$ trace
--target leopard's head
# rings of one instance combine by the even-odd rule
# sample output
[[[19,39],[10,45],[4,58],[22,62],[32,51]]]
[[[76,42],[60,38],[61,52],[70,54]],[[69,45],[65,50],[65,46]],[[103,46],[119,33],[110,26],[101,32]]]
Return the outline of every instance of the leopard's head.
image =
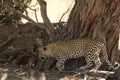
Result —
[[[39,58],[42,58],[40,57],[45,58],[50,57],[52,54],[52,48],[49,46],[44,46],[38,49],[39,54]]]
[[[36,39],[36,41],[38,45],[37,50],[39,55],[39,59],[40,58],[44,59],[51,56],[52,52],[52,48],[51,44],[49,44],[45,46],[43,44],[43,40],[41,39]]]

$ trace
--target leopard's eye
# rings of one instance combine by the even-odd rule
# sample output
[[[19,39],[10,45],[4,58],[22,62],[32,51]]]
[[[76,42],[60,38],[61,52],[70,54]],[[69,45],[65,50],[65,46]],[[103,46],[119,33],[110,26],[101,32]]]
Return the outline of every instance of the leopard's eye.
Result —
[[[47,60],[46,59],[46,57],[41,57],[40,59],[43,61]]]
[[[43,50],[46,51],[48,49],[45,47],[43,47]]]

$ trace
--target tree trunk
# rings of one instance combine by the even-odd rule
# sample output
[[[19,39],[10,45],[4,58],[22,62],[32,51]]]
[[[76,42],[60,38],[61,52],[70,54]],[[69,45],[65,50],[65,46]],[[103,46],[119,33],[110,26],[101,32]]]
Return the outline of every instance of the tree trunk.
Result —
[[[89,38],[93,38],[98,39],[105,43],[106,44],[109,57],[110,61],[113,62],[117,61],[120,62],[120,55],[118,53],[118,46],[119,34],[120,12],[120,1],[118,0],[75,0],[75,4],[70,14],[67,24],[68,29],[67,33],[65,32],[62,37],[65,40],[79,38],[85,38],[85,37]]]
[[[72,39],[81,38],[92,38],[97,39],[105,43],[106,47],[107,47],[107,51],[109,58],[109,59],[113,64],[115,61],[120,62],[120,54],[118,54],[118,45],[119,33],[120,15],[120,1],[118,0],[75,0],[75,4],[69,16],[69,18],[67,22],[67,27],[63,28],[66,30],[64,30],[56,37],[54,37],[56,33],[57,34],[59,33],[57,32],[53,32],[56,31],[52,29],[52,30],[48,28],[53,28],[53,26],[45,25],[47,26],[50,33],[49,32],[49,36],[52,35],[54,35],[54,36],[48,37],[53,41],[60,40],[64,40],[64,41]],[[45,24],[51,24],[46,15],[42,14]],[[79,62],[79,67],[81,64],[82,66],[84,61],[85,60],[81,59],[76,62]],[[78,63],[76,63],[73,61],[68,61],[67,63],[71,64],[73,62],[73,64],[77,64],[78,67]],[[101,67],[108,70],[107,65],[106,66],[105,64]],[[43,13],[47,13],[45,12],[47,11],[43,10],[47,8],[42,8],[41,12]],[[42,0],[38,0],[39,3],[40,3],[39,1],[44,1]],[[46,29],[46,33],[48,32]],[[54,60],[51,62],[52,63]],[[45,7],[44,5],[43,7]],[[70,66],[69,64],[68,66]],[[57,38],[59,39],[56,39]],[[53,40],[54,39],[56,40]]]

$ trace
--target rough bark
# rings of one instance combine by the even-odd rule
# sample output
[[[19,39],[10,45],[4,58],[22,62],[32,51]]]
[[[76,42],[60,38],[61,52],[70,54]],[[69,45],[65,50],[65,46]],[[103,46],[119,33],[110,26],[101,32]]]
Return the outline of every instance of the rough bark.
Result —
[[[67,23],[68,31],[64,33],[62,38],[64,38],[64,40],[79,38],[85,38],[85,37],[89,38],[93,38],[98,39],[105,43],[107,47],[109,57],[110,61],[114,62],[119,60],[120,56],[117,52],[118,48],[119,31],[120,17],[120,1],[118,0],[86,0],[75,0],[75,4],[71,12]]]

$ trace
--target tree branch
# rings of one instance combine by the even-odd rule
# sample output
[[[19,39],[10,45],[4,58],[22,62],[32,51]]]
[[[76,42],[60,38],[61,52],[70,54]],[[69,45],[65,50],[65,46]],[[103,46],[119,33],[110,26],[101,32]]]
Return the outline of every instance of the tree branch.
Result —
[[[47,34],[49,34],[49,35],[52,39],[51,31],[50,33],[49,27],[48,29],[45,25],[45,27],[42,27],[38,24],[40,23],[37,23],[32,19],[28,16],[23,15],[21,12],[16,10],[8,5],[3,6],[6,8],[9,8],[12,12],[16,12],[16,14],[20,14],[18,15],[25,19],[31,22],[36,26],[42,29],[45,29]]]
[[[38,1],[40,6],[41,6],[41,14],[44,22],[46,26],[49,30],[50,31],[52,36],[50,38],[51,41],[54,41],[52,40],[56,38],[56,37],[54,29],[54,27],[51,23],[47,15],[47,12],[46,7],[47,3],[43,0],[36,0]],[[49,33],[49,35],[50,35],[50,34]]]

